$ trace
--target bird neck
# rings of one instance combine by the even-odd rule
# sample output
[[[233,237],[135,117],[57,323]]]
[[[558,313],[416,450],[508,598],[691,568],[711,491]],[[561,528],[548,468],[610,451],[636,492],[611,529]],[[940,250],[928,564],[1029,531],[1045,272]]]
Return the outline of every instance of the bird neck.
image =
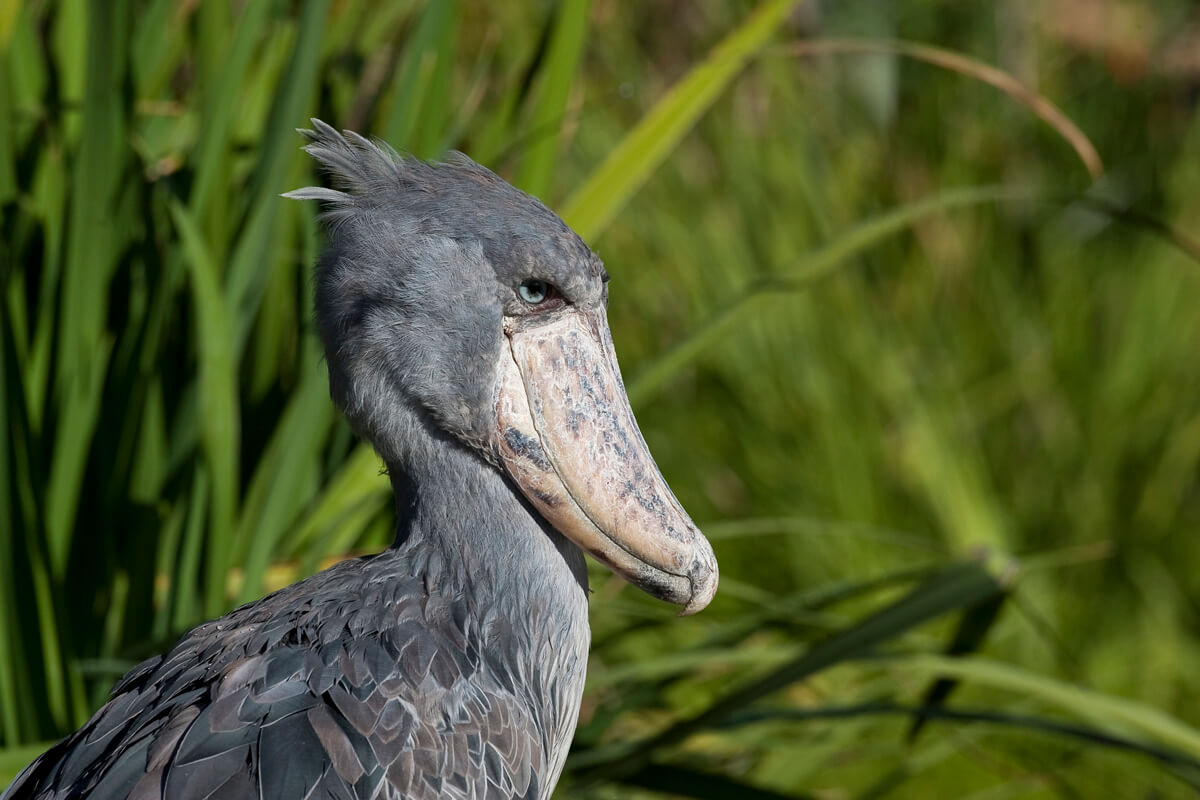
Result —
[[[532,510],[508,479],[478,455],[429,424],[411,430],[388,463],[398,511],[397,541],[384,559],[420,581],[432,606],[443,610],[434,618],[477,659],[480,672],[521,698],[540,732],[551,786],[561,769],[577,722],[590,638],[587,615],[587,574],[583,553]]]
[[[422,416],[406,427],[403,439],[385,450],[397,508],[397,533],[393,551],[406,556],[432,587],[466,597],[468,602],[489,611],[500,605],[514,610],[549,607],[553,612],[548,623],[561,626],[567,616],[575,617],[586,628],[587,574],[583,553],[532,509],[508,478],[492,465]]]

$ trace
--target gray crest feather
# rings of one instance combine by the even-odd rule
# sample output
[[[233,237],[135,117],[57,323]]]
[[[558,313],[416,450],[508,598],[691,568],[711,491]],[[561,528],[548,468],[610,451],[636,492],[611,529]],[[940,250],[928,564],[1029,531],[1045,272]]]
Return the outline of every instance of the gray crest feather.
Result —
[[[460,152],[450,152],[444,162],[429,162],[399,153],[384,142],[367,138],[352,131],[339,131],[321,120],[312,118],[312,129],[297,129],[309,142],[303,148],[326,172],[333,187],[306,187],[284,193],[285,198],[322,201],[329,206],[323,218],[326,223],[338,224],[349,214],[387,204],[393,210],[401,209],[423,196],[427,199],[448,194],[447,187],[507,189],[507,193],[520,194],[490,171]]]
[[[352,195],[361,196],[396,186],[406,160],[385,144],[374,142],[352,132],[341,133],[323,121],[313,118],[311,130],[298,129],[309,142],[303,149],[309,154],[329,173],[332,184]]]
[[[326,205],[321,221],[334,231],[351,222],[364,224],[375,237],[380,224],[400,226],[405,232],[464,241],[495,242],[502,253],[509,253],[512,240],[537,241],[555,240],[583,260],[593,258],[585,244],[551,211],[537,199],[513,187],[490,170],[460,152],[449,152],[443,161],[427,161],[399,153],[386,144],[349,131],[341,132],[319,119],[312,119],[312,129],[298,131],[308,140],[304,148],[327,175],[329,187],[304,187],[283,195],[295,199],[320,201]]]

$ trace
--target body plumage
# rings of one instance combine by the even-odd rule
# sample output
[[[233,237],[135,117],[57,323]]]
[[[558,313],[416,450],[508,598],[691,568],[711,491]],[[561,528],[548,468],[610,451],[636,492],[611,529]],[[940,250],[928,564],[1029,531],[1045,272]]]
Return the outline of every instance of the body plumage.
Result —
[[[331,243],[317,267],[317,320],[326,348],[333,398],[386,462],[397,502],[396,544],[382,554],[349,560],[190,631],[170,650],[131,669],[93,719],[28,766],[1,799],[93,797],[156,800],[343,798],[544,798],[552,792],[569,748],[582,694],[589,638],[585,549],[651,593],[698,611],[717,586],[713,555],[654,468],[625,400],[604,316],[608,278],[594,253],[550,211],[463,156],[441,165],[415,161],[314,120],[308,151],[329,171],[337,188],[301,189],[292,196],[326,202]]]

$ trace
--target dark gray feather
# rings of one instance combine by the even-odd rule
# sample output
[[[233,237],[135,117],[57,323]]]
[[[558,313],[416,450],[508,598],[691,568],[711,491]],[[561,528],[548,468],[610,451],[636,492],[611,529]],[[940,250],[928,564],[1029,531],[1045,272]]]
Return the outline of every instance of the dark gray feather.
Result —
[[[399,156],[388,148],[314,120],[306,149],[329,174],[333,188],[301,188],[288,196],[324,202],[332,240],[317,269],[317,316],[328,359],[333,397],[388,463],[400,512],[396,546],[379,556],[348,561],[190,631],[169,652],[135,666],[114,688],[112,699],[80,729],[28,766],[1,798],[135,798],[139,800],[350,798],[505,798],[546,796],[557,779],[575,724],[588,649],[586,574],[581,553],[534,514],[480,447],[493,414],[490,375],[502,342],[502,307],[519,277],[536,272],[572,296],[596,303],[605,296],[599,259],[552,212],[462,155],[437,165]]]

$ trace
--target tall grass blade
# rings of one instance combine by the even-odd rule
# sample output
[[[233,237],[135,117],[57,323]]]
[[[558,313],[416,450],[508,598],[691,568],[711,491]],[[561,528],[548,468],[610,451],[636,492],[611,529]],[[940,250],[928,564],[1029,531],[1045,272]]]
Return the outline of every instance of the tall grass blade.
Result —
[[[1035,699],[1065,711],[1102,729],[1118,733],[1133,732],[1148,736],[1185,754],[1192,759],[1200,761],[1200,730],[1163,711],[1134,700],[1092,690],[1001,662],[979,658],[962,659],[927,654],[896,658],[896,667],[908,673],[957,679],[969,683],[1015,693],[1027,699]]]
[[[209,605],[206,596],[217,592],[219,597],[225,596],[225,585],[211,591],[207,587],[214,578],[200,579],[204,550],[205,529],[214,504],[211,498],[211,481],[208,468],[202,462],[195,469],[190,492],[184,494],[180,502],[186,504],[187,514],[178,566],[174,574],[170,626],[172,630],[182,631],[195,622]]]
[[[420,117],[430,111],[424,104],[433,102],[431,96],[437,83],[436,72],[451,56],[451,45],[459,5],[458,0],[446,0],[426,3],[413,34],[408,38],[400,66],[393,80],[391,103],[386,119],[379,128],[382,138],[394,147],[411,152],[417,152],[419,145],[426,144],[418,138]]]
[[[16,593],[15,558],[0,557],[0,629],[8,633],[0,636],[0,734],[6,742],[20,741],[19,700],[17,678],[23,661],[15,651],[19,639],[16,634],[21,628],[18,599]],[[16,413],[10,414],[8,409],[10,387],[20,386],[10,375],[10,335],[6,321],[0,321],[0,554],[14,554],[18,551],[15,533],[18,529],[18,513],[14,503],[11,470],[18,463],[10,444],[9,425],[19,417]],[[21,400],[19,393],[15,399],[18,404]]]
[[[198,346],[201,436],[212,483],[212,493],[204,605],[204,613],[215,616],[225,610],[227,603],[225,596],[226,576],[236,544],[233,540],[239,490],[240,419],[233,314],[220,287],[219,268],[210,255],[195,220],[179,201],[171,200],[171,214],[186,254],[196,323],[195,336]]]
[[[294,501],[304,495],[304,484],[315,482],[320,452],[331,419],[326,376],[318,364],[313,364],[301,386],[291,399],[251,482],[244,513],[239,525],[238,541],[247,545],[244,561],[245,576],[240,598],[244,603],[261,595],[262,580],[273,556],[277,557],[281,538],[303,510]],[[309,354],[310,361],[317,361],[315,354]]]
[[[314,500],[295,531],[288,537],[294,554],[302,548],[312,547],[314,541],[334,534],[337,530],[345,527],[347,516],[357,516],[355,511],[366,508],[371,518],[392,499],[391,486],[382,471],[383,463],[370,445],[358,444]],[[361,529],[348,530],[350,539],[357,535]],[[338,552],[338,548],[331,548],[329,552]]]
[[[646,402],[665,386],[668,381],[703,353],[735,323],[757,297],[774,292],[798,290],[829,274],[847,261],[890,236],[905,230],[928,216],[954,209],[1030,197],[1028,191],[998,186],[982,186],[948,191],[892,210],[860,224],[800,261],[777,271],[770,280],[756,282],[746,287],[721,309],[664,354],[654,360],[627,384],[631,404],[636,407]]]
[[[669,764],[652,763],[634,773],[620,779],[621,784],[677,797],[696,798],[700,800],[804,800],[811,795],[782,794],[731,779],[722,775]]]
[[[562,206],[561,215],[586,241],[597,237],[634,192],[641,186],[756,52],[766,44],[799,0],[767,0],[743,23],[727,35],[704,60],[667,92],[635,127],[605,158],[584,183]]]
[[[269,263],[272,244],[276,235],[275,222],[282,203],[277,196],[287,188],[283,185],[288,164],[301,155],[296,140],[295,128],[306,120],[305,109],[310,107],[317,85],[321,37],[327,17],[329,0],[311,0],[302,5],[299,30],[288,67],[281,81],[281,89],[275,98],[261,144],[246,227],[233,251],[224,290],[234,317],[238,355],[243,351],[268,278],[264,265]]]
[[[965,611],[945,652],[947,656],[960,657],[974,653],[980,649],[999,618],[1007,598],[1007,594],[995,594]],[[955,679],[942,678],[935,681],[924,693],[921,704],[922,713],[913,723],[906,737],[911,742],[918,736],[929,715],[942,707],[959,684]]]
[[[868,39],[819,39],[792,43],[787,51],[800,57],[834,53],[879,53],[892,54],[914,59],[962,74],[992,86],[1028,108],[1059,134],[1075,152],[1093,179],[1098,179],[1104,172],[1103,163],[1095,147],[1085,133],[1056,105],[1044,95],[1026,86],[1011,74],[978,60],[947,49],[910,41]]]
[[[64,578],[89,445],[97,422],[106,364],[111,342],[105,328],[109,282],[116,263],[119,231],[111,224],[110,211],[120,186],[119,171],[125,159],[123,108],[113,99],[121,96],[124,73],[123,57],[130,16],[125,0],[108,3],[95,0],[89,5],[86,53],[87,67],[83,114],[87,135],[81,138],[73,177],[58,345],[58,378],[55,385],[63,426],[56,439],[46,502],[46,536],[55,580]]]
[[[563,123],[570,91],[580,65],[586,41],[590,0],[566,0],[555,8],[555,19],[544,67],[540,72],[541,85],[529,119],[529,128],[541,134],[534,139],[526,150],[516,180],[517,185],[534,196],[547,197],[561,140],[557,134]]]
[[[16,145],[13,133],[14,125],[6,124],[0,127],[0,205],[10,202],[17,195],[16,174]],[[11,57],[8,51],[8,37],[3,29],[4,21],[0,19],[0,45],[0,120],[11,120],[13,116],[13,93],[11,87],[12,80],[10,62]]]
[[[221,67],[214,82],[206,87],[204,106],[207,111],[198,138],[199,145],[195,154],[196,176],[189,200],[190,213],[198,220],[206,220],[211,210],[216,188],[230,179],[227,154],[234,116],[238,106],[233,100],[240,95],[252,57],[270,12],[278,5],[272,0],[243,4],[234,29],[234,38],[228,49],[222,49]],[[229,209],[221,208],[218,213],[226,214]]]
[[[23,0],[7,0],[0,5],[0,57],[3,57],[10,44],[13,33],[22,10]]]
[[[178,25],[182,21],[178,5],[171,0],[153,0],[140,10],[139,18],[134,28],[130,50],[130,60],[131,72],[140,97],[156,97],[169,77],[170,66],[178,56],[180,47]]]
[[[752,710],[731,715],[726,724],[726,728],[769,722],[787,721],[800,723],[818,720],[833,720],[892,715],[911,717],[916,722],[938,721],[965,724],[981,724],[1050,735],[1061,739],[1074,740],[1089,746],[1097,746],[1144,755],[1168,766],[1187,771],[1179,776],[1194,788],[1200,788],[1200,762],[1180,752],[1105,731],[1041,716],[984,709],[942,708],[932,709],[889,702],[873,702],[849,706],[821,706],[797,709]]]
[[[47,245],[41,261],[40,299],[37,308],[37,319],[28,361],[23,372],[24,391],[29,426],[32,431],[41,431],[48,398],[51,392],[55,366],[53,360],[56,334],[61,328],[56,300],[60,285],[65,219],[69,193],[67,169],[62,151],[51,145],[42,155],[36,167],[32,196],[34,214],[42,223]]]
[[[764,677],[721,698],[699,714],[676,723],[651,739],[622,746],[580,752],[567,761],[576,769],[584,768],[589,777],[611,779],[643,769],[657,753],[721,722],[729,716],[762,698],[837,663],[872,653],[881,645],[898,637],[912,628],[944,614],[976,604],[1004,590],[1002,584],[982,564],[966,563],[953,566],[929,579],[898,600],[854,625],[835,633],[816,644],[799,657],[774,670]]]

